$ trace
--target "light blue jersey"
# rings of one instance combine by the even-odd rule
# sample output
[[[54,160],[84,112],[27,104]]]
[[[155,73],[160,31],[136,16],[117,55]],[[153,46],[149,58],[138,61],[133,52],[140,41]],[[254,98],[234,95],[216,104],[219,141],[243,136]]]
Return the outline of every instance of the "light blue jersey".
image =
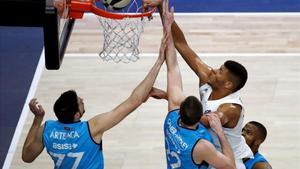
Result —
[[[189,129],[179,126],[179,109],[169,112],[165,120],[164,125],[165,144],[167,161],[167,168],[170,169],[177,169],[175,168],[182,169],[206,169],[209,165],[205,162],[203,162],[199,165],[195,163],[192,157],[193,150],[195,146],[200,139],[204,139],[207,140],[213,144],[212,138],[209,132],[203,125],[199,123],[199,124],[195,130]]]
[[[88,124],[86,121],[82,122],[78,122],[69,124],[60,123],[59,121],[48,120],[45,124],[43,135],[43,141],[47,151],[53,160],[55,164],[55,169],[104,169],[104,164],[102,148],[102,142],[99,144],[95,143],[90,133]]]
[[[261,162],[269,162],[263,157],[265,156],[261,155],[258,151],[256,154],[255,152],[254,158],[248,160],[244,163],[246,167],[246,169],[252,169],[255,164]]]

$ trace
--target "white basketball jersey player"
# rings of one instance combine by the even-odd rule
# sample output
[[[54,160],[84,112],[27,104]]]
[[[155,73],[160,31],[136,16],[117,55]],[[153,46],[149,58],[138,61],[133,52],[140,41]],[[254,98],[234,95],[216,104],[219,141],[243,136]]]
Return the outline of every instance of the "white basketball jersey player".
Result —
[[[246,143],[243,136],[241,134],[244,118],[244,110],[242,102],[240,97],[239,92],[236,92],[217,100],[208,100],[212,91],[211,85],[205,84],[199,88],[201,101],[203,105],[203,110],[204,114],[211,112],[217,111],[220,105],[224,104],[225,103],[232,103],[240,105],[242,108],[241,114],[239,120],[237,124],[234,128],[227,128],[223,127],[223,131],[228,141],[232,148],[236,163],[236,167],[239,169],[244,169],[245,167],[242,160],[244,158],[253,158],[253,155],[251,150],[247,144]],[[220,143],[217,135],[211,130],[210,131],[210,132],[212,136],[215,143],[216,148],[218,151],[222,151]]]

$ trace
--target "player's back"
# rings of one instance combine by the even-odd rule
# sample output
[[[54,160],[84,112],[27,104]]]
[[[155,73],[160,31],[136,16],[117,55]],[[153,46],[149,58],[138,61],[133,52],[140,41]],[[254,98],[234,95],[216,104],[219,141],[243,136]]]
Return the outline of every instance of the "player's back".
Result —
[[[200,169],[198,168],[204,169],[208,167],[208,164],[204,162],[199,165],[194,162],[192,155],[195,146],[199,140],[204,139],[209,141],[213,144],[212,138],[209,133],[209,132],[203,125],[199,124],[195,130],[191,129],[185,128],[179,125],[179,120],[180,118],[178,114],[179,110],[174,110],[169,112],[165,120],[164,125],[165,143],[167,162],[167,168],[169,169],[173,168],[188,169]]]
[[[60,123],[59,121],[48,120],[45,124],[43,135],[43,141],[48,153],[53,160],[55,164],[54,168],[58,168],[65,169],[63,168],[74,169],[82,169],[80,168],[89,169],[102,169],[104,165],[103,159],[102,146],[102,142],[99,144],[95,143],[90,133],[88,123],[86,122],[77,122],[69,124]]]

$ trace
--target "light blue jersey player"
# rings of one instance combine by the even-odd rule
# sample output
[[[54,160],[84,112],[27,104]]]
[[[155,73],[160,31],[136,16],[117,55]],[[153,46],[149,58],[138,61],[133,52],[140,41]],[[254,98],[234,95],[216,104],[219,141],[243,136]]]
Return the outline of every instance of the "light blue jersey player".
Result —
[[[263,155],[262,155],[258,152],[257,151],[254,155],[254,158],[253,159],[249,159],[245,162],[244,163],[246,167],[246,169],[253,169],[256,164],[259,163],[268,163],[268,162]]]
[[[254,155],[254,158],[248,159],[247,158],[245,162],[244,160],[244,164],[246,168],[247,169],[272,169],[272,167],[269,162],[265,159],[266,158],[259,153],[259,148],[262,143],[263,143],[267,136],[267,130],[264,125],[259,122],[255,121],[250,121],[243,127],[242,131],[242,135],[245,138],[246,142],[249,146]]]
[[[213,140],[209,132],[202,124],[198,123],[195,129],[190,129],[180,125],[180,120],[179,111],[178,109],[172,111],[168,113],[164,123],[165,143],[166,152],[167,160],[167,168],[170,169],[174,168],[199,169],[206,169],[209,165],[204,161],[200,164],[196,164],[192,156],[195,146],[199,140],[204,139],[208,141],[213,144]]]
[[[43,141],[48,153],[54,161],[55,165],[55,169],[64,168],[70,168],[100,169],[104,168],[103,160],[102,143],[98,144],[99,143],[94,142],[89,130],[88,123],[87,121],[81,122],[81,121],[69,124],[65,124],[58,121],[48,120],[45,124],[43,135]]]
[[[140,82],[127,99],[113,109],[107,112],[98,114],[87,121],[82,122],[81,119],[85,112],[84,104],[82,98],[80,98],[74,90],[70,90],[63,93],[61,95],[56,101],[54,105],[54,112],[58,120],[56,121],[49,120],[42,124],[45,113],[41,105],[39,105],[36,99],[32,99],[29,104],[30,109],[35,116],[23,146],[22,156],[22,160],[29,163],[34,161],[38,157],[45,147],[55,164],[54,168],[65,169],[103,169],[104,165],[102,149],[102,137],[105,132],[116,125],[143,103],[148,97],[162,64],[165,60],[165,39],[162,42],[159,56],[149,72],[142,82]]]

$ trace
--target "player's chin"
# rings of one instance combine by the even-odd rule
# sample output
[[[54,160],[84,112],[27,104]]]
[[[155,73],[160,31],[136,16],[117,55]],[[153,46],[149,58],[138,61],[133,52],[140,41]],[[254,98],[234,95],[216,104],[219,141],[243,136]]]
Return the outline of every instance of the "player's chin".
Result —
[[[210,84],[215,84],[213,83],[217,80],[213,77],[211,75],[208,79],[207,83]]]

